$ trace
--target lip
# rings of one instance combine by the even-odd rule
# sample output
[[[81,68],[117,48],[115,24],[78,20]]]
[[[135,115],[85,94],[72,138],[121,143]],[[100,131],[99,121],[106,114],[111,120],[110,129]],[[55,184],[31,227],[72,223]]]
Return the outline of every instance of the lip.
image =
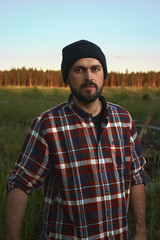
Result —
[[[90,89],[95,88],[97,88],[93,85],[86,85],[82,87],[85,88],[90,88],[88,89],[92,88]]]
[[[95,88],[95,86],[91,85],[88,85],[84,87],[88,88]]]

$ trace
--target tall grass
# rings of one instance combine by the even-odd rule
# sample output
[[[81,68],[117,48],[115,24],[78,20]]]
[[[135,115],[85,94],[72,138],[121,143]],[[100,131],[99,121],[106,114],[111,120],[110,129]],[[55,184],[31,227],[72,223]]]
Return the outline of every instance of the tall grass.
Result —
[[[51,89],[31,88],[32,89],[22,88],[18,89],[14,88],[2,88],[0,91],[0,197],[1,201],[0,208],[0,239],[5,240],[5,220],[6,198],[6,181],[11,169],[12,169],[15,161],[21,148],[23,141],[34,117],[35,117],[42,112],[66,100],[70,93],[69,89],[61,89],[55,88]],[[107,100],[118,104],[128,109],[134,119],[138,120],[143,124],[151,108],[154,108],[155,110],[152,120],[156,124],[160,126],[160,90],[152,90],[148,91],[148,89],[135,91],[135,89],[113,88],[104,88],[103,93]],[[22,229],[22,240],[35,240],[40,232],[42,224],[43,198],[43,189],[37,192],[33,192],[29,198],[27,209],[24,218]],[[160,231],[159,227],[160,215],[160,196],[159,198],[160,191],[157,183],[160,182],[160,166],[158,166],[158,173],[152,184],[152,188],[146,191],[147,200],[146,211],[146,220],[148,232],[148,239],[151,240],[160,239]],[[160,156],[159,161],[160,163]]]
[[[154,109],[154,114],[152,118],[152,121],[156,124],[160,123],[160,89],[156,90],[157,89],[147,89],[117,88],[112,88],[114,89],[108,88],[104,88],[103,94],[106,98],[108,100],[124,107],[129,111],[132,116],[134,120],[138,120],[142,123],[144,123],[146,119],[146,117],[152,108]]]

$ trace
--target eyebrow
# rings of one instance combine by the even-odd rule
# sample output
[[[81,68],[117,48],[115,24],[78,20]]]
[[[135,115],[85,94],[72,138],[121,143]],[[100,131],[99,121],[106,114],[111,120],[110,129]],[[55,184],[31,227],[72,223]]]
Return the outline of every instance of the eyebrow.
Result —
[[[88,67],[86,67],[83,65],[76,65],[74,68],[74,69],[79,68],[86,70]],[[97,67],[102,68],[102,66],[98,64],[94,65],[92,65],[88,68],[93,68]]]

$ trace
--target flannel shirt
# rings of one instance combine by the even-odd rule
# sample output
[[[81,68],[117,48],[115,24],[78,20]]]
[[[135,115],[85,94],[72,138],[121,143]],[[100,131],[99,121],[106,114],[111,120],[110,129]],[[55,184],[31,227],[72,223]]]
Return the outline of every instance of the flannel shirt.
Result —
[[[130,239],[128,227],[128,213],[130,190],[131,186],[137,184],[146,184],[146,177],[144,171],[145,160],[143,156],[135,125],[128,111],[121,107],[112,103],[108,102],[101,96],[101,101],[105,104],[99,142],[93,120],[92,115],[87,113],[73,103],[72,94],[67,101],[41,114],[34,120],[27,136],[16,164],[8,179],[8,191],[15,187],[20,188],[28,194],[32,190],[36,190],[43,186],[44,190],[43,239],[62,239],[66,240],[75,239],[91,240],[98,239],[126,240]]]

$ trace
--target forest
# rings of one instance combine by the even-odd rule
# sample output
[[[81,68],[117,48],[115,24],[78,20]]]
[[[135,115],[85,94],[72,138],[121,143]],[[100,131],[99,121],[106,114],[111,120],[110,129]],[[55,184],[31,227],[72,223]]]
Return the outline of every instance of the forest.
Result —
[[[38,86],[47,87],[65,87],[60,70],[57,71],[53,70],[48,70],[44,71],[31,68],[27,69],[23,67],[19,69],[12,68],[14,69],[8,70],[0,71],[0,87],[6,86],[14,86],[21,87],[19,86],[28,87]],[[109,72],[107,78],[105,79],[104,86],[111,87],[132,87],[141,88],[145,87],[152,88],[150,87],[156,88],[160,88],[160,71],[158,72],[151,71],[147,72],[133,72],[129,73],[127,69],[125,73],[113,72]]]

